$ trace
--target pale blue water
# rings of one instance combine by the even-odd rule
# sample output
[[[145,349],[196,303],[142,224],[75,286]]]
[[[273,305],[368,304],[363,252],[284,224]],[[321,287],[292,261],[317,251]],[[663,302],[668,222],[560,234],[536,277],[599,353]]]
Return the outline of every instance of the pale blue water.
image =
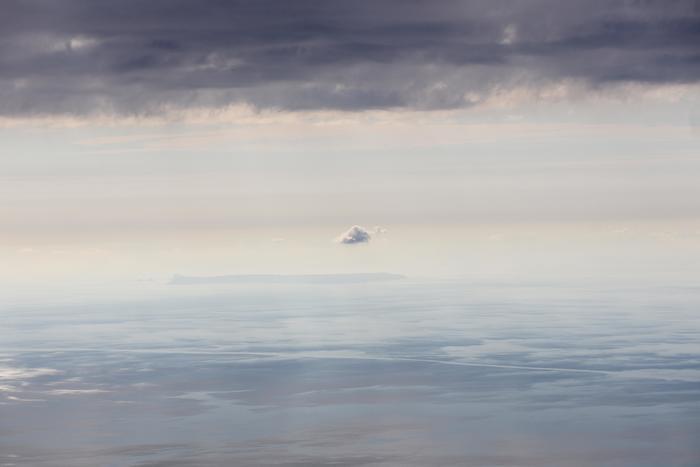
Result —
[[[666,286],[640,287],[486,284],[408,280],[385,283],[351,284],[184,285],[140,284],[132,292],[77,294],[68,299],[17,301],[2,305],[0,328],[0,465],[43,466],[489,466],[568,466],[663,467],[700,465],[700,288]]]

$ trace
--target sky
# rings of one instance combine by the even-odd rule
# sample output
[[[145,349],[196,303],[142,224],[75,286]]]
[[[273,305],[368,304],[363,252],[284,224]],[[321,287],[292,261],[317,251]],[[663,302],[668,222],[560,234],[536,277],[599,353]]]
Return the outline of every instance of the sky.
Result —
[[[687,278],[700,270],[700,191],[700,4],[696,1],[442,1],[199,1],[7,0],[0,23],[0,275],[5,281],[44,280],[107,275],[136,278],[166,277],[172,274],[369,272],[382,271],[420,275],[464,275],[489,278],[511,275],[554,276],[561,274]],[[368,234],[357,241],[341,241],[354,225]]]

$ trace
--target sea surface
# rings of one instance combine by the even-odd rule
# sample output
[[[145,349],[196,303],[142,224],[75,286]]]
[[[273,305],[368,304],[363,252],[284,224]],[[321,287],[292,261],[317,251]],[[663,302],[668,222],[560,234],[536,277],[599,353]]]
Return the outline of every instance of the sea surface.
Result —
[[[0,305],[0,466],[259,466],[682,467],[700,466],[700,287],[666,285],[518,284],[406,279],[386,282],[348,283],[170,284],[155,282],[127,284],[119,290],[78,292],[60,297],[44,292],[26,300],[7,300]]]

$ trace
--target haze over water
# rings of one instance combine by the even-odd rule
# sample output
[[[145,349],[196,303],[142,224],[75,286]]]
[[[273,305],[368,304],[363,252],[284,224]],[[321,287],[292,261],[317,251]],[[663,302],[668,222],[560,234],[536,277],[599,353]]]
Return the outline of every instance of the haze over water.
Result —
[[[695,434],[700,427],[699,289],[685,286],[623,287],[555,283],[481,284],[456,280],[407,280],[343,284],[169,285],[149,282],[132,288],[137,297],[108,293],[56,303],[22,304],[2,308],[0,458],[4,465],[60,466],[67,465],[376,465],[691,466],[700,460]]]

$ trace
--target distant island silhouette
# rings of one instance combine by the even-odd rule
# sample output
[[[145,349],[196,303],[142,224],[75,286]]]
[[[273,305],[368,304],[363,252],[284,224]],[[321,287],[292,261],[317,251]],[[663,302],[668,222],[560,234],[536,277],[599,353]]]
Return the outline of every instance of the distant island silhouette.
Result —
[[[175,274],[168,284],[177,285],[214,284],[239,283],[295,283],[318,284],[335,284],[391,281],[405,279],[403,275],[388,273],[350,273],[346,274],[302,274],[298,275],[268,274],[225,275],[211,276],[190,276]]]

